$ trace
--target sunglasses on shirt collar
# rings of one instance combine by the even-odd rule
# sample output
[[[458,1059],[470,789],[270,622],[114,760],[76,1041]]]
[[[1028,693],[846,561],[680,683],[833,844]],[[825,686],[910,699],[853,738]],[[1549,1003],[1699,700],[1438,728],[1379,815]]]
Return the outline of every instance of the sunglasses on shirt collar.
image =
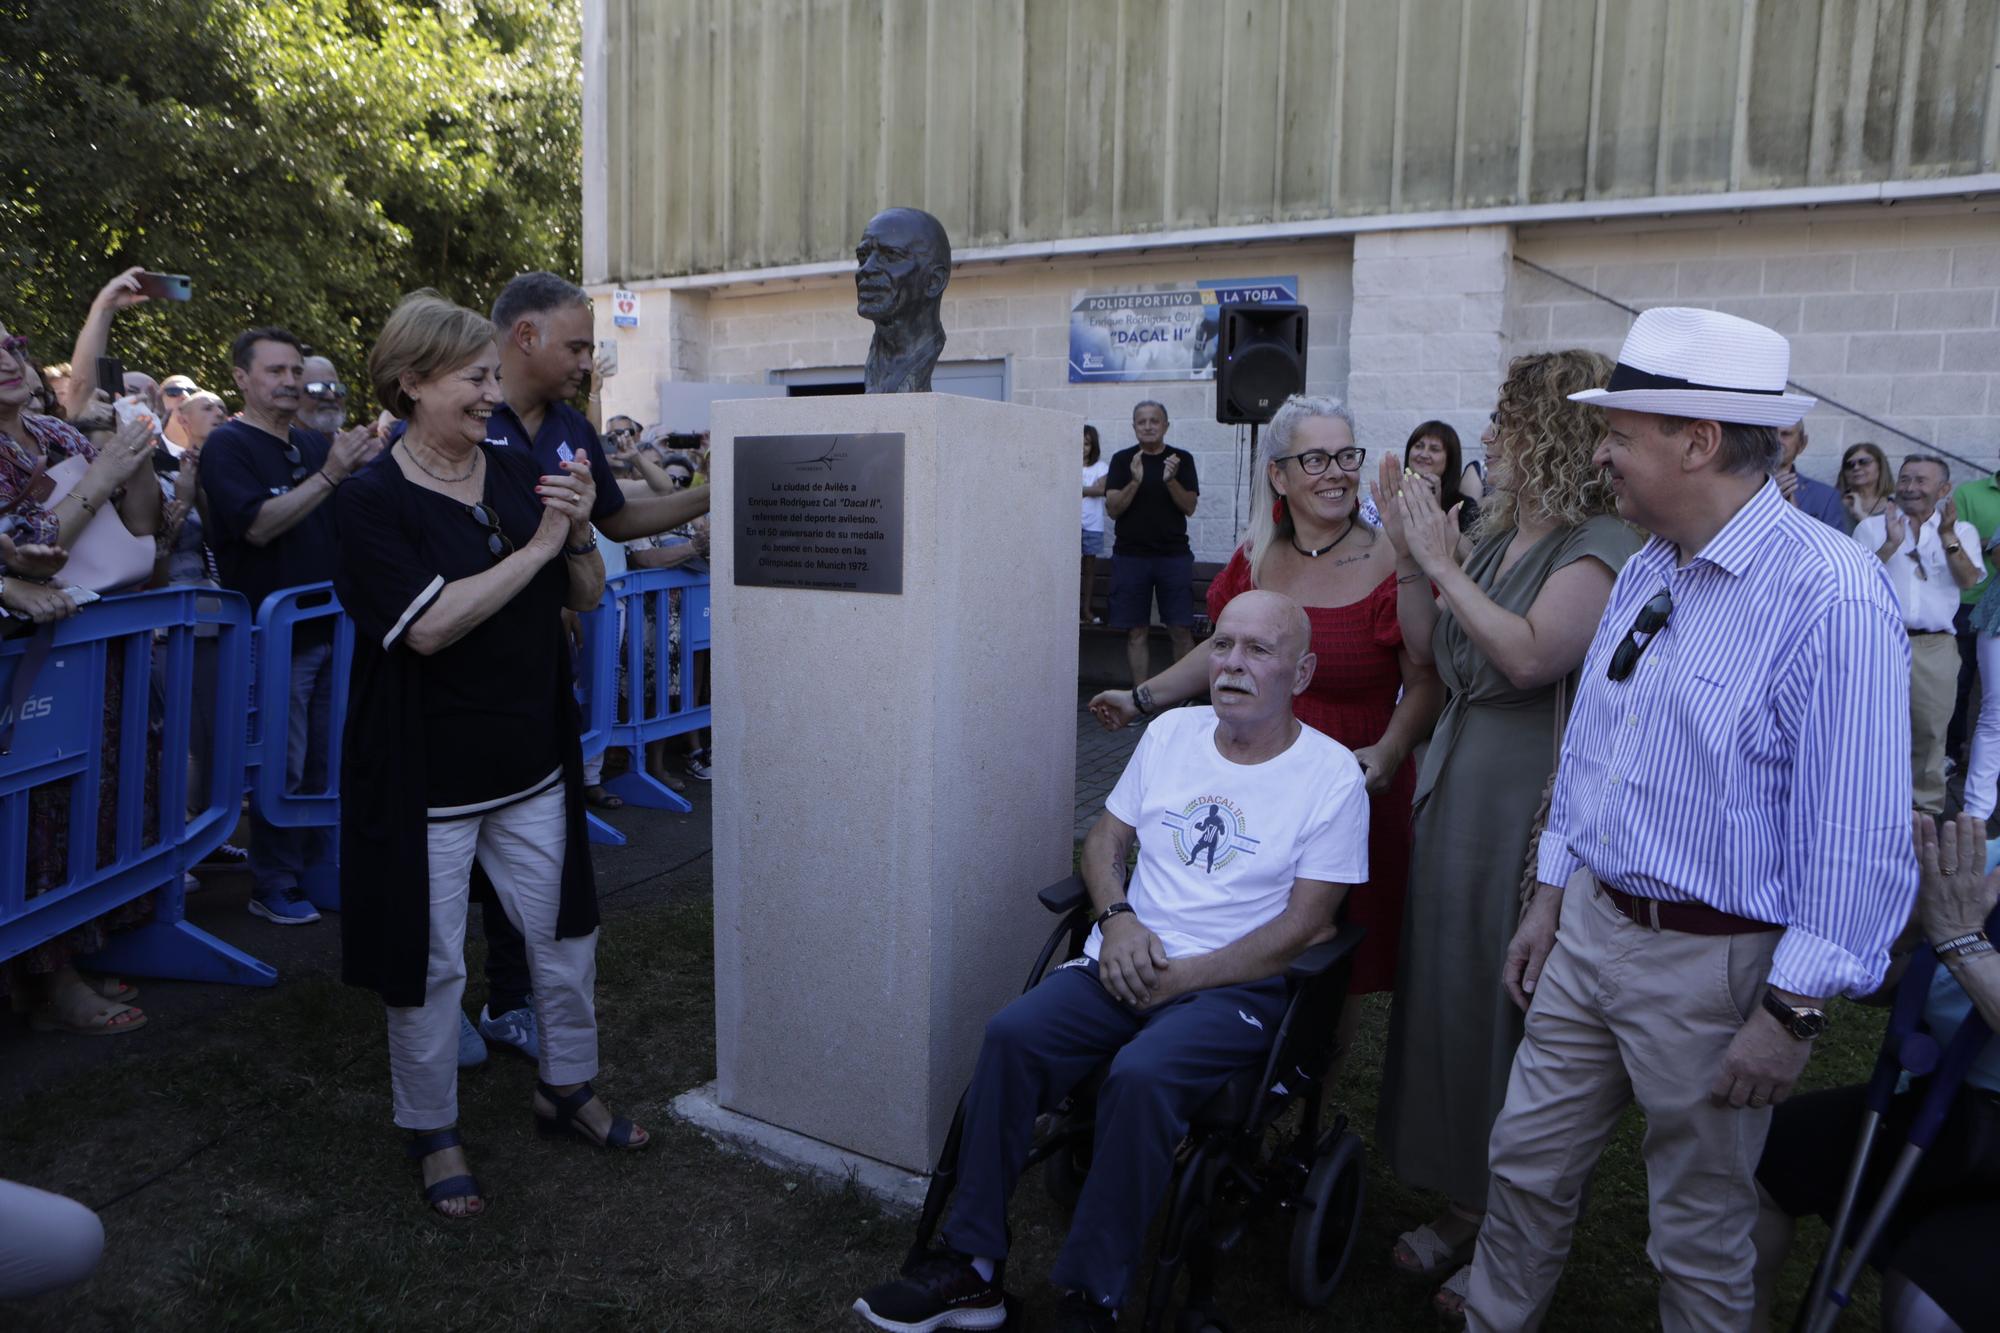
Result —
[[[291,468],[290,479],[294,485],[301,483],[309,474],[309,470],[306,466],[301,452],[295,443],[287,439],[283,445],[284,456]]]

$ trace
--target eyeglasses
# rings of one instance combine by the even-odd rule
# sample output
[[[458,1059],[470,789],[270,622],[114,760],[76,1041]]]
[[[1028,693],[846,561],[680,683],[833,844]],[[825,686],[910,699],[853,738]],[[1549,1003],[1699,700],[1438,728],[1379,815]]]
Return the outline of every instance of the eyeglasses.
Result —
[[[489,553],[496,562],[514,553],[515,546],[501,529],[497,518],[488,507],[481,502],[465,506],[472,517],[487,529],[487,545]]]
[[[1848,469],[1855,468],[1874,463],[1873,458],[1864,455],[1846,460],[1842,466]]]
[[[1614,682],[1622,682],[1630,676],[1645,649],[1668,623],[1673,604],[1670,592],[1664,589],[1643,605],[1607,668],[1607,678]]]
[[[637,437],[641,432],[637,427],[624,427],[622,428],[614,428],[606,433],[609,438],[618,439],[627,439]]]
[[[1310,450],[1298,454],[1275,457],[1269,461],[1278,464],[1295,460],[1304,474],[1311,476],[1323,475],[1330,463],[1337,463],[1340,469],[1347,472],[1355,472],[1359,470],[1366,456],[1365,448],[1351,446],[1331,453],[1321,450]]]
[[[691,480],[691,475],[676,472],[669,472],[667,475],[672,484],[679,488],[688,485]]]
[[[193,391],[183,386],[173,385],[162,387],[162,395],[166,397],[182,397]]]
[[[290,478],[294,485],[301,483],[309,474],[301,452],[296,444],[287,439],[283,445],[284,456],[291,467]]]
[[[335,379],[331,381],[313,381],[303,384],[303,391],[309,396],[321,399],[345,399],[348,395],[348,387]]]

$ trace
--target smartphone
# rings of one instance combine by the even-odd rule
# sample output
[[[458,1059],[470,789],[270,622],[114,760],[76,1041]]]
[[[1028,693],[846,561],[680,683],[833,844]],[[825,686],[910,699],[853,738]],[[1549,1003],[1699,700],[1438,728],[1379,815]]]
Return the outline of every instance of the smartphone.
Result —
[[[125,394],[124,381],[125,369],[121,359],[109,356],[99,356],[97,363],[97,388],[114,401]]]
[[[141,293],[154,300],[187,301],[191,299],[191,279],[184,275],[148,272],[141,272],[137,278]]]
[[[618,343],[614,340],[598,340],[598,362],[603,378],[609,378],[618,372]]]

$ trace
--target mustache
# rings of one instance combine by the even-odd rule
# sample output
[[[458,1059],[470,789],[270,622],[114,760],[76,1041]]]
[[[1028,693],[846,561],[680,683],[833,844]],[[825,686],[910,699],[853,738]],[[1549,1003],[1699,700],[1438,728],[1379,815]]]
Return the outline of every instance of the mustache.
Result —
[[[1254,683],[1249,676],[1241,673],[1224,673],[1216,678],[1212,685],[1213,690],[1231,689],[1255,696],[1256,691]]]

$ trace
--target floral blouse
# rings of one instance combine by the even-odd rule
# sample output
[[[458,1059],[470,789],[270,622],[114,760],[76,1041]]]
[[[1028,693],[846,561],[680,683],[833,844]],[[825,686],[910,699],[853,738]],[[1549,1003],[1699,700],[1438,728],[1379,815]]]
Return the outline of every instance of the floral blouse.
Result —
[[[55,418],[24,413],[20,420],[33,448],[0,431],[0,516],[0,531],[7,531],[18,542],[56,544],[60,533],[60,521],[26,492],[35,474],[37,450],[46,458],[45,471],[73,455],[94,463],[97,453],[84,435],[71,425]]]

